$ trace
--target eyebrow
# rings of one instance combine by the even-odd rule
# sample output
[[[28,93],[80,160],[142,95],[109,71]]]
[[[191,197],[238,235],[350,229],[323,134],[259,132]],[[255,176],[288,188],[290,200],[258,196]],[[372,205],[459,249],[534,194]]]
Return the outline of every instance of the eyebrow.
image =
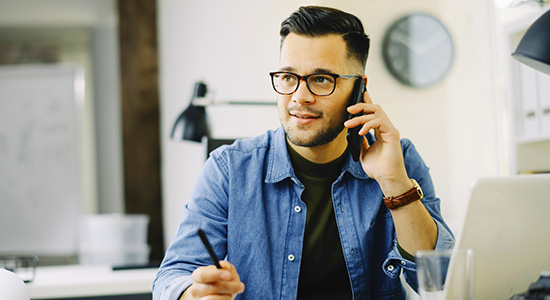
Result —
[[[281,70],[279,71],[286,71],[291,72],[295,71],[295,68],[291,67],[284,67],[279,69]]]
[[[313,71],[313,73],[335,73],[329,69],[323,68],[315,68]],[[297,70],[293,67],[289,66],[285,67],[283,67],[279,70],[282,71],[290,72],[294,72]]]

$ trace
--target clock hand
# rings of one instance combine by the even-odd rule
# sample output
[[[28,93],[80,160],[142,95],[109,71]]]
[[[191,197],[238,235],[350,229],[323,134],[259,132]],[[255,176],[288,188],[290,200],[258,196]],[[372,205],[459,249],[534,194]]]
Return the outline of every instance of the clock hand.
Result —
[[[420,50],[415,41],[408,36],[402,33],[398,32],[396,32],[392,38],[405,46],[410,49],[414,52],[418,52]]]
[[[439,44],[445,41],[446,37],[446,36],[442,30],[441,30],[437,33],[426,39],[420,44],[419,49],[419,54],[423,54]]]

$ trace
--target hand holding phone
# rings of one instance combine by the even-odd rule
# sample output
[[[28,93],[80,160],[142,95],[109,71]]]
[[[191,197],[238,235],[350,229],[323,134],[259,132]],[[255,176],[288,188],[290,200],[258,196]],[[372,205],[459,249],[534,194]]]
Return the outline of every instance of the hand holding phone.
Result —
[[[361,125],[348,129],[347,135],[348,147],[354,161],[359,161],[360,155],[362,149],[362,145],[364,138],[363,136],[359,135],[359,130],[361,129]],[[366,90],[365,80],[362,78],[358,78],[355,83],[350,99],[350,106],[359,103],[363,102],[363,97]],[[349,119],[359,116],[364,115],[364,113],[361,113],[353,115],[350,114]]]

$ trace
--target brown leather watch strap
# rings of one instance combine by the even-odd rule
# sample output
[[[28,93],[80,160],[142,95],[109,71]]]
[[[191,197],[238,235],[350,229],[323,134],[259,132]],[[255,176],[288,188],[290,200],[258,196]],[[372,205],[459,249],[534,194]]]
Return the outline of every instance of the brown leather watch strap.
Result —
[[[401,195],[393,197],[386,197],[383,199],[385,204],[388,209],[392,210],[409,204],[415,201],[423,199],[423,194],[421,189],[417,182],[413,179],[410,180],[413,184],[413,188]]]

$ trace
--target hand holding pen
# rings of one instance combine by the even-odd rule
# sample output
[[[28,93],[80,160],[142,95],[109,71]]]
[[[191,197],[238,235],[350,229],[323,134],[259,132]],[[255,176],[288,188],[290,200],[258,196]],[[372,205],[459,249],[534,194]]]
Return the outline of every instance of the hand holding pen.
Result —
[[[227,261],[219,261],[214,252],[204,232],[199,228],[198,233],[213,263],[213,265],[198,268],[192,273],[193,283],[183,294],[180,298],[181,300],[194,299],[199,299],[206,296],[213,295],[219,296],[215,299],[234,299],[236,295],[244,292],[245,286],[241,281],[236,269],[232,264]]]

